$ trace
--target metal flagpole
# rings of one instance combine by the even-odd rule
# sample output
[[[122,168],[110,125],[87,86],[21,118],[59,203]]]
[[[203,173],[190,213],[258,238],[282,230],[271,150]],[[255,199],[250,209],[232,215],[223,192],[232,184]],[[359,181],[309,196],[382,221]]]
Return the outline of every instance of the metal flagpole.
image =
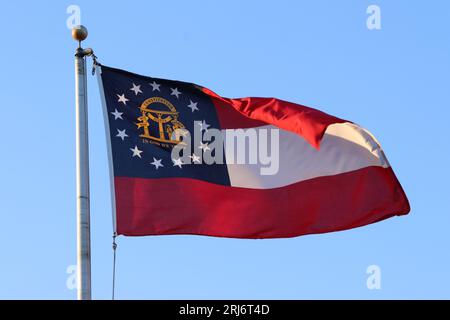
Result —
[[[88,34],[87,29],[83,26],[78,26],[72,29],[72,36],[79,44],[75,54],[75,79],[76,101],[76,158],[77,192],[77,296],[79,300],[91,300],[91,263],[90,240],[90,216],[89,193],[89,161],[88,138],[88,122],[87,99],[87,87],[86,64],[85,57],[92,54],[92,49],[81,49],[81,41],[85,40]]]

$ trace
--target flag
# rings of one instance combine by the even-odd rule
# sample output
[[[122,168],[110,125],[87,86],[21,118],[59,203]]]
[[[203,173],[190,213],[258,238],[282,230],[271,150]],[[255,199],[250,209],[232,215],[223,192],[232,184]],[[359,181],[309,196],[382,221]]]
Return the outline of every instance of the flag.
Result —
[[[378,142],[368,131],[356,124],[305,106],[273,98],[224,98],[204,87],[195,84],[143,76],[106,66],[96,66],[103,105],[110,167],[114,229],[115,234],[130,236],[188,234],[242,238],[266,238],[289,237],[342,230],[370,224],[393,216],[407,214],[410,210],[407,198]]]

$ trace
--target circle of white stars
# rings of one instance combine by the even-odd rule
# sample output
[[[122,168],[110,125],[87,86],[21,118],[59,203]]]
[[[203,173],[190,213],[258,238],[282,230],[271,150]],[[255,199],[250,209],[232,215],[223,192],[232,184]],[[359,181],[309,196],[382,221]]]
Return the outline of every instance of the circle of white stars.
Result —
[[[190,100],[190,104],[187,107],[191,109],[192,111],[193,112],[197,110],[197,111],[199,110],[197,106],[197,102],[192,102],[194,101]]]
[[[141,85],[137,85],[133,83],[132,85],[134,86],[129,90],[134,92],[136,96],[140,93],[142,93],[141,88],[140,90]]]
[[[129,137],[128,136],[126,133],[126,129],[122,130],[117,129],[118,133],[116,136],[117,137],[121,138],[122,140],[123,141],[125,137]]]
[[[151,87],[152,85],[152,92],[155,91],[160,91],[160,84],[157,84],[154,80],[153,82],[148,84],[150,84]]]
[[[150,163],[153,165],[154,165],[156,170],[160,167],[164,167],[165,166],[161,163],[162,159],[156,159],[154,156],[153,158],[153,162]]]
[[[114,115],[114,120],[120,119],[123,120],[122,116],[123,112],[119,112],[116,108],[114,112],[112,112],[110,113]]]
[[[173,163],[174,163],[173,166],[177,166],[181,169],[183,164],[184,164],[181,159],[182,158],[177,158],[179,159],[172,159]]]
[[[182,93],[180,92],[179,92],[177,88],[170,88],[171,90],[171,94],[169,95],[173,95],[176,96],[177,100],[178,99],[180,94]]]
[[[129,148],[132,153],[132,158],[137,157],[141,159],[143,151],[139,149],[136,144],[133,148]],[[149,163],[157,170],[164,166],[161,159],[153,157],[153,161]],[[198,102],[194,102],[190,98],[187,107],[191,109],[191,112],[199,111]],[[140,85],[133,83],[130,89],[136,96],[143,92]],[[121,94],[116,94],[118,98],[117,102],[122,103],[126,106],[128,101],[131,101],[125,96],[125,92]],[[197,122],[200,127],[201,132],[207,132],[210,125],[204,120]],[[123,120],[123,112],[118,111],[117,108],[113,112],[109,112],[114,116],[114,120]],[[121,130],[117,128],[117,137],[124,141],[126,137],[130,137],[126,134],[126,129]],[[156,91],[161,92],[160,86],[162,85],[153,80],[151,83],[147,83],[152,87],[152,92]],[[172,158],[173,164],[181,169],[184,164],[181,158]],[[201,163],[201,157],[194,153],[189,157],[193,163]],[[170,88],[171,92],[170,95],[174,96],[178,99],[182,93],[176,88]],[[204,152],[211,150],[207,143],[201,142],[199,148]],[[184,137],[188,132],[182,132]]]
[[[117,93],[118,99],[119,97],[118,102],[122,102],[125,106],[126,104],[126,102],[130,100],[126,98],[125,95],[125,94],[120,95],[118,94]]]
[[[211,126],[205,122],[207,121],[204,120],[200,123],[201,122],[197,123],[200,125],[202,133],[203,131],[207,132],[209,127]]]
[[[130,148],[130,149],[133,153],[132,157],[138,156],[136,157],[142,158],[141,153],[143,153],[143,151],[139,150],[137,146],[136,147],[136,144],[134,148]]]

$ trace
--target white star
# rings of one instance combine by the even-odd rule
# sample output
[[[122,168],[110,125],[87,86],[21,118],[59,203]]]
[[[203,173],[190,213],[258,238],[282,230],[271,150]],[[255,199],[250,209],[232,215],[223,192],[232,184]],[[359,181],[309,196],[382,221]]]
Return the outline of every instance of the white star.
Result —
[[[157,84],[154,80],[153,83],[150,83],[150,86],[152,86],[152,91],[160,91],[160,84]]]
[[[195,163],[195,162],[200,163],[200,157],[198,156],[194,153],[195,154],[193,154],[190,156],[188,157],[192,159],[191,160]]]
[[[197,102],[195,102],[195,103],[190,100],[190,103],[187,107],[191,108],[192,112],[196,111],[194,110],[199,110],[197,106]]]
[[[208,127],[209,127],[211,126],[204,121],[206,120],[203,120],[202,123],[198,123],[201,127],[201,129],[202,133],[204,129],[206,133],[207,130],[208,132]]]
[[[123,141],[125,137],[127,137],[129,136],[125,133],[126,129],[122,130],[117,129],[118,133],[116,136],[117,137],[121,138],[122,140]]]
[[[159,167],[163,167],[163,164],[161,163],[162,159],[157,160],[156,158],[153,158],[153,162],[150,163],[155,166],[155,169],[158,169]]]
[[[173,163],[174,162],[173,166],[179,166],[177,167],[182,168],[183,163],[182,162],[181,158],[177,158],[179,159],[172,159]]]
[[[125,94],[120,95],[118,94],[116,95],[119,97],[118,102],[122,102],[125,106],[126,104],[126,102],[130,100],[126,98],[125,95]]]
[[[111,114],[113,114],[115,118],[114,120],[121,119],[123,120],[122,115],[124,113],[118,112],[118,111],[116,108],[114,112],[111,112]]]
[[[179,92],[177,88],[171,88],[171,95],[175,95],[177,98],[178,99],[180,94],[182,93],[180,92]]]
[[[198,148],[202,149],[204,152],[208,150],[211,150],[208,145],[207,143],[200,142],[200,146]]]
[[[138,85],[135,85],[133,82],[133,86],[130,90],[135,92],[135,95],[138,95],[138,93],[142,93],[141,89],[139,88],[142,86]]]
[[[136,157],[142,158],[141,155],[141,153],[144,151],[139,150],[137,146],[136,147],[136,144],[134,148],[130,148],[130,149],[133,153],[132,157],[138,156]]]

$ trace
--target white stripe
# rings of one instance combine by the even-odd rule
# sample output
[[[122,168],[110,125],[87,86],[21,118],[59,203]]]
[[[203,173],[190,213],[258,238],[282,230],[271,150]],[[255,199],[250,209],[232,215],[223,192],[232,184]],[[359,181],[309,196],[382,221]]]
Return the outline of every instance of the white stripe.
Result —
[[[101,75],[102,71],[100,66],[95,66],[95,70],[97,77],[99,87],[101,102],[102,103],[104,119],[107,144],[107,149],[109,166],[110,186],[111,199],[112,211],[112,215],[113,229],[114,235],[117,235],[116,220],[116,208],[115,197],[114,176],[112,156],[112,149],[110,136],[109,119],[109,115],[106,103]]]
[[[256,130],[265,129],[279,129],[279,171],[273,175],[261,175],[261,168],[268,165],[254,164],[230,164],[233,153],[226,149],[225,154],[231,185],[237,187],[260,189],[267,189],[280,187],[317,177],[335,175],[371,166],[390,167],[377,141],[368,131],[352,123],[331,124],[327,129],[320,146],[320,150],[316,149],[300,136],[291,132],[283,130],[271,125],[255,128]]]

